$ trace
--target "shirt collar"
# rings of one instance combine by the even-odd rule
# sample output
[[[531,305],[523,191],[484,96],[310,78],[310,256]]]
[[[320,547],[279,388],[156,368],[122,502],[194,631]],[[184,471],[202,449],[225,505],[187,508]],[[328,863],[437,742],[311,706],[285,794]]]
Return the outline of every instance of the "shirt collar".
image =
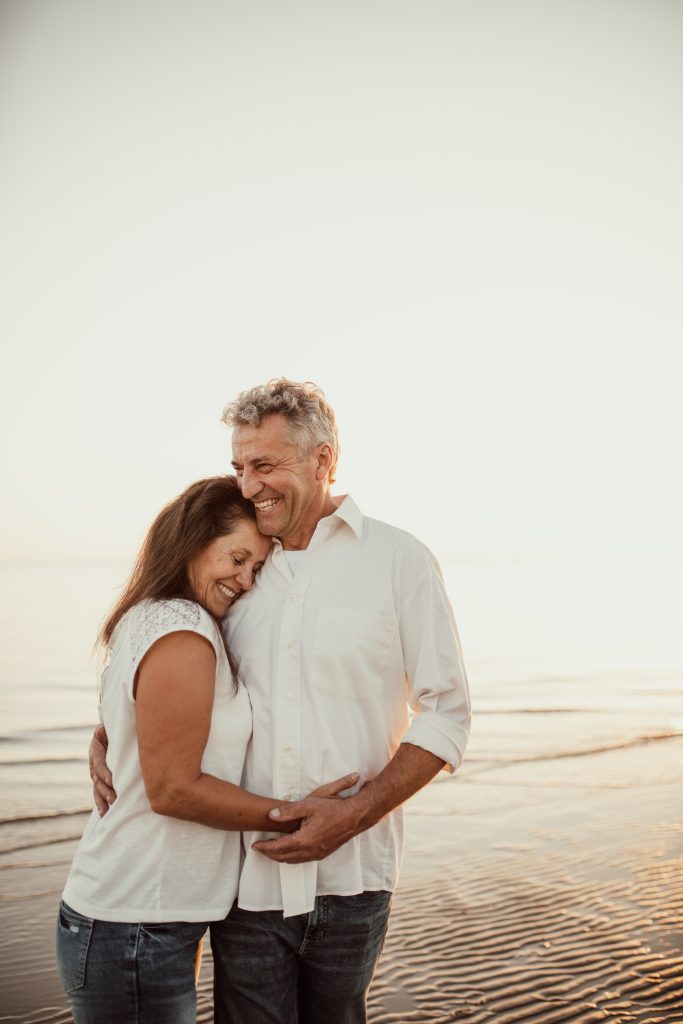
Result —
[[[362,537],[363,525],[363,515],[361,511],[350,495],[344,495],[337,499],[339,502],[335,512],[330,518],[336,518],[341,520],[347,524],[353,531],[359,539]]]
[[[333,496],[333,500],[337,505],[335,511],[331,514],[322,518],[319,522],[309,544],[309,548],[314,547],[328,536],[332,530],[338,528],[340,521],[348,525],[358,538],[362,538],[363,522],[363,514],[350,495]],[[274,538],[273,555],[283,550],[280,538]]]

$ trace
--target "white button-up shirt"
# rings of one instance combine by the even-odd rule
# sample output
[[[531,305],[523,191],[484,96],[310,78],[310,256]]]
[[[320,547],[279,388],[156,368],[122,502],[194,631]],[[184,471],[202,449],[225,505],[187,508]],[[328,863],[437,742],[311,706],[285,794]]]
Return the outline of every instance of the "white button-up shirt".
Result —
[[[348,495],[333,514],[320,520],[307,550],[292,569],[278,540],[250,592],[238,600],[226,622],[227,638],[253,706],[253,732],[242,779],[247,790],[285,801],[301,799],[318,786],[355,770],[361,773],[356,789],[377,775],[392,758],[401,742],[411,742],[441,757],[451,771],[458,767],[466,746],[470,715],[468,687],[455,621],[435,558],[414,536],[363,515]],[[316,894],[352,895],[366,890],[395,889],[403,842],[403,809],[399,808],[321,861],[296,865],[280,864],[251,849],[251,843],[272,833],[245,833],[245,857],[240,883],[239,906],[251,910],[283,909],[285,916],[311,911]]]

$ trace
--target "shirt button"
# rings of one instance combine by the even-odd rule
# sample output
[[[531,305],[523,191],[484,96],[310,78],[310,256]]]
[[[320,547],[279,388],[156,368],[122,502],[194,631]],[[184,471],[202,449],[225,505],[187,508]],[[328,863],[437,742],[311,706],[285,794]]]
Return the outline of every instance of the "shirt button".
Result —
[[[294,699],[294,694],[292,691],[288,691],[286,695],[287,699],[291,701],[292,700]]]
[[[290,744],[284,744],[282,748],[284,752],[290,752],[292,748]]]
[[[289,595],[289,601],[293,603],[297,602],[298,597],[299,596],[293,593]]]
[[[288,794],[282,798],[285,802],[290,802],[292,799],[292,795],[290,794]]]

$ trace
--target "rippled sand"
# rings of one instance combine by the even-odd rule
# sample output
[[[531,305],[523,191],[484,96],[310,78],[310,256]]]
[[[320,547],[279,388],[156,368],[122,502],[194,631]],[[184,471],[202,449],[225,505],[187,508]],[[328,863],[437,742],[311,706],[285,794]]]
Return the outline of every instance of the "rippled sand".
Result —
[[[683,1021],[683,828],[682,737],[671,737],[598,753],[494,763],[473,759],[454,780],[445,777],[412,800],[408,823],[408,850],[386,945],[370,997],[369,1019],[374,1024],[468,1020],[472,1024],[612,1023],[679,1024]],[[22,849],[0,856],[0,883],[5,927],[0,942],[0,1020],[45,1024],[70,1020],[53,967],[52,937],[55,908],[74,845],[64,834],[49,833],[49,844],[22,832]],[[207,950],[200,987],[200,1021],[211,1021],[210,956]]]
[[[542,1024],[638,1021],[642,1024],[674,1024],[683,1020],[683,830],[681,823],[683,743],[680,737],[627,750],[494,768],[479,776],[465,772],[459,783],[433,787],[418,798],[411,816],[412,850],[397,897],[392,926],[370,1001],[372,1024],[466,1020],[472,1024],[522,1022]],[[463,814],[447,810],[455,802]],[[454,800],[444,799],[452,787]]]

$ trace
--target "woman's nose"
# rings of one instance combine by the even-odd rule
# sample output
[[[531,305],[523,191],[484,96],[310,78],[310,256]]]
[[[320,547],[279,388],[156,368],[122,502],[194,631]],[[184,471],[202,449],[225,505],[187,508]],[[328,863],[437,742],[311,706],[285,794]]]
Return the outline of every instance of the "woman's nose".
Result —
[[[241,567],[237,575],[237,579],[244,592],[250,590],[253,584],[253,575],[251,569],[246,567]]]

